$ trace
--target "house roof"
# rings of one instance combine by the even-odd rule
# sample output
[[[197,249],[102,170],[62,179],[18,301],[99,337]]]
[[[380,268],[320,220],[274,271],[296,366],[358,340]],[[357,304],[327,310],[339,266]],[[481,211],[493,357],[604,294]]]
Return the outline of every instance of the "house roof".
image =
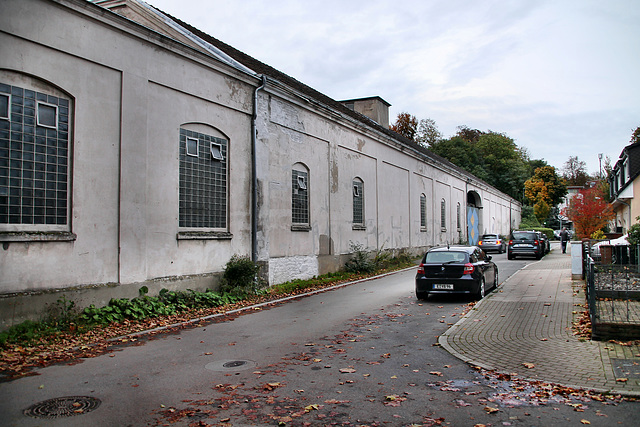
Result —
[[[383,134],[400,145],[417,152],[433,163],[442,165],[448,169],[455,171],[460,175],[474,180],[491,188],[491,185],[479,179],[470,173],[424,147],[381,125],[368,117],[349,108],[341,102],[337,101],[290,76],[266,64],[177,18],[163,11],[152,5],[147,4],[139,0],[129,0],[142,3],[145,9],[174,21],[165,23],[175,31],[176,27],[174,23],[186,30],[181,32],[182,36],[190,37],[200,48],[205,50],[208,54],[233,66],[243,71],[265,76],[283,84],[306,97],[326,106],[362,124]],[[385,104],[390,105],[380,97],[374,96],[363,99],[378,99]],[[97,3],[109,3],[109,0],[93,0]],[[171,30],[167,36],[172,37]],[[122,6],[122,2],[115,2]],[[125,16],[130,20],[134,18]]]

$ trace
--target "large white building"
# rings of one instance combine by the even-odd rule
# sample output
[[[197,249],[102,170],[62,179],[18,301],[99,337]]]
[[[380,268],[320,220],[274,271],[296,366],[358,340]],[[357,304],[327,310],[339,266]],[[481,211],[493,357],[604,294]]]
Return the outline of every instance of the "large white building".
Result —
[[[519,224],[521,207],[517,201],[388,129],[388,103],[378,97],[339,102],[213,38],[137,0],[4,0],[0,5],[0,242],[0,328],[32,316],[63,295],[80,305],[102,305],[115,296],[136,296],[139,287],[146,284],[152,294],[163,288],[212,288],[233,254],[250,255],[263,266],[263,274],[273,284],[337,270],[344,262],[354,241],[371,250],[384,249],[417,253],[435,245],[476,240],[483,231],[506,234]]]

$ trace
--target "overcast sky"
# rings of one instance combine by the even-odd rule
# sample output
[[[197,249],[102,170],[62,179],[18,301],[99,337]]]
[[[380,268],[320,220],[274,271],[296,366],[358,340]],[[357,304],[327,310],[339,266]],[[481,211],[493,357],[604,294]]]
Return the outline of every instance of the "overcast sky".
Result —
[[[532,159],[543,159],[560,169],[571,155],[587,163],[588,173],[599,171],[598,152],[609,156],[614,164],[640,121],[640,0],[628,0],[302,0],[148,0],[151,4],[337,100],[374,96],[380,96],[391,104],[390,121],[394,122],[398,113],[407,112],[417,117],[433,119],[445,137],[454,136],[459,125],[505,133],[527,150]]]

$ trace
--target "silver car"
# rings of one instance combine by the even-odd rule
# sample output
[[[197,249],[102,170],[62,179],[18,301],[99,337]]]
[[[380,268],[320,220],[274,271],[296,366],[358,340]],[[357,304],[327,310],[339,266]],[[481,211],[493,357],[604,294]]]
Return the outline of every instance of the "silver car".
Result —
[[[481,238],[478,243],[478,246],[486,252],[492,251],[496,251],[500,254],[506,251],[506,240],[502,239],[500,235],[496,234],[486,234],[481,236]]]

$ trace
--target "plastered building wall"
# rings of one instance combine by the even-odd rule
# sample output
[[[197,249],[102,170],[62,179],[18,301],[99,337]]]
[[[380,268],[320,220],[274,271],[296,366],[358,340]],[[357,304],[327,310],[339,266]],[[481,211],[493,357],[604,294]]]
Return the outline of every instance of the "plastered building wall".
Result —
[[[154,294],[162,288],[177,289],[215,287],[231,255],[250,255],[252,239],[252,118],[255,92],[262,84],[262,77],[206,52],[174,28],[164,28],[162,19],[140,19],[151,30],[84,1],[6,0],[0,18],[0,79],[18,85],[39,84],[67,95],[72,103],[69,221],[66,240],[45,239],[34,234],[8,237],[9,225],[0,223],[0,310],[3,327],[32,315],[64,294],[81,306],[106,304],[111,297],[135,297],[143,284]],[[406,251],[417,254],[432,246],[465,240],[467,194],[477,193],[484,230],[506,234],[519,220],[519,208],[509,197],[447,165],[440,164],[374,128],[310,99],[272,79],[257,93],[256,118],[257,233],[258,257],[271,284],[311,277],[341,268],[356,243],[368,250]],[[186,126],[228,140],[228,211],[226,236],[186,237],[179,225],[179,130]],[[309,228],[301,229],[292,225],[292,171],[294,167],[307,168],[309,180]],[[353,179],[363,182],[364,224],[353,227]],[[420,223],[420,194],[426,195],[426,227]],[[137,20],[144,11],[128,10],[128,18]],[[445,225],[441,224],[441,202],[445,203]]]

